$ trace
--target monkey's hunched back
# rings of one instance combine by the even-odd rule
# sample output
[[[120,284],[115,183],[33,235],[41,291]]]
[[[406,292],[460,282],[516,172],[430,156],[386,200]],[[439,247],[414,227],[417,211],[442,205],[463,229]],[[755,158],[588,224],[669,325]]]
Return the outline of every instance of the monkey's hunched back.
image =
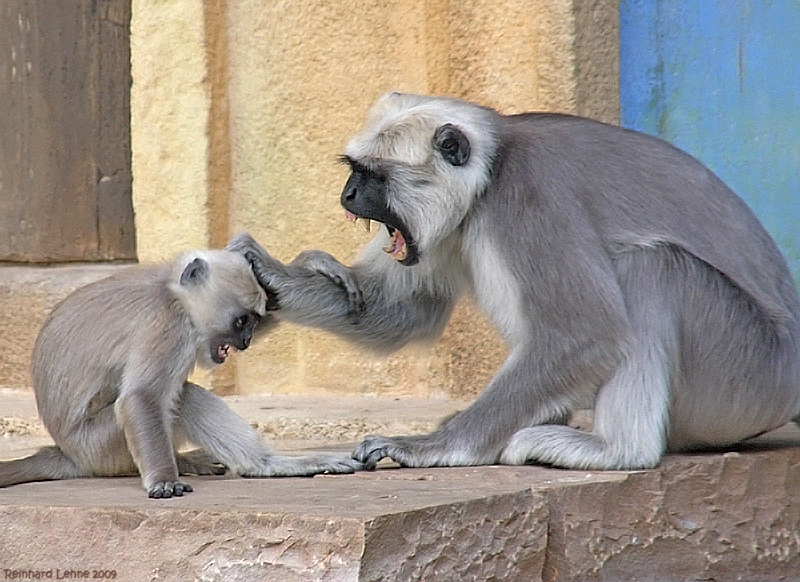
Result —
[[[112,276],[80,288],[58,303],[44,323],[34,347],[32,358],[32,375],[34,392],[43,422],[54,437],[73,429],[77,423],[83,422],[86,413],[95,414],[114,403],[117,397],[123,371],[127,364],[154,365],[165,357],[174,362],[189,362],[191,366],[173,372],[177,377],[188,375],[194,363],[195,340],[190,334],[192,329],[186,313],[168,287],[172,266],[165,263],[132,267]],[[97,370],[105,370],[101,376]]]
[[[800,303],[786,262],[777,246],[751,210],[731,189],[693,157],[662,140],[641,133],[570,115],[543,113],[500,116],[501,138],[520,147],[508,148],[506,158],[500,158],[504,164],[519,162],[518,171],[527,172],[531,188],[525,193],[541,205],[549,204],[566,214],[571,200],[566,195],[551,199],[553,190],[540,184],[563,182],[561,193],[569,192],[581,206],[580,212],[588,212],[591,225],[611,253],[647,245],[675,245],[717,269],[756,300],[767,313],[780,320],[794,320],[800,313]],[[491,192],[505,191],[501,184]]]
[[[325,329],[387,352],[414,341],[439,338],[461,291],[471,293],[507,343],[510,355],[475,402],[428,435],[366,437],[353,455],[371,469],[384,456],[408,467],[537,462],[593,470],[655,467],[664,453],[730,445],[800,418],[800,300],[785,259],[755,216],[735,194],[697,160],[656,138],[579,117],[546,113],[504,115],[485,107],[449,98],[391,93],[379,98],[342,155],[351,170],[339,199],[349,218],[383,223],[350,270],[362,289],[365,308],[354,318],[344,295],[326,279],[297,275],[325,264],[332,274],[347,268],[320,251],[306,251],[284,267],[254,241],[240,238],[237,247],[247,255],[262,285],[276,293],[282,319]],[[578,431],[564,424],[569,413],[594,403],[593,432]]]

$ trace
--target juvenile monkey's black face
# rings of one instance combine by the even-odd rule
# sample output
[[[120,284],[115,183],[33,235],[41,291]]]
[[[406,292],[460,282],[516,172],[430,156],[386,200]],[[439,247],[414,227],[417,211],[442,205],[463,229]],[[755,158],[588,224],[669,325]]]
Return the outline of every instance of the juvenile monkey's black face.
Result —
[[[209,344],[210,356],[211,360],[216,364],[220,364],[224,362],[230,353],[230,351],[244,350],[249,347],[255,327],[262,319],[256,312],[242,312],[234,317],[231,322],[229,329],[212,337]]]
[[[420,260],[416,244],[410,228],[388,205],[388,193],[391,182],[390,172],[386,168],[376,165],[375,169],[345,156],[342,160],[350,166],[351,174],[341,195],[341,203],[351,221],[355,221],[360,218],[366,221],[368,230],[370,219],[384,224],[390,236],[390,242],[383,250],[400,263],[406,266],[414,265]]]

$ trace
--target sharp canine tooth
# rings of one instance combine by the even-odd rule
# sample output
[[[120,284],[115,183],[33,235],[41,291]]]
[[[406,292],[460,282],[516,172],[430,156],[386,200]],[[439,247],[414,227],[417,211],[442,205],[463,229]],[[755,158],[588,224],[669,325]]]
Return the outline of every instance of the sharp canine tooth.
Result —
[[[389,242],[386,246],[382,247],[382,250],[387,253],[392,253],[396,240],[397,235],[397,231],[395,231],[391,233],[390,237]]]
[[[367,232],[369,233],[371,229],[371,220],[367,218],[364,218],[364,225]]]

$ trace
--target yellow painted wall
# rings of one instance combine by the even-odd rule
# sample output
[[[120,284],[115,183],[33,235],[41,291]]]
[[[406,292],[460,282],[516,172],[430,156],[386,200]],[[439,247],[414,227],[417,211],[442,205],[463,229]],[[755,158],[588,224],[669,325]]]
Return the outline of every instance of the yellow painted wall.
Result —
[[[208,145],[206,137],[209,97],[205,81],[206,73],[202,11],[197,10],[200,0],[132,0],[131,45],[132,74],[131,103],[133,193],[139,260],[151,260],[169,258],[179,250],[207,246],[205,206],[207,175],[205,168]]]
[[[367,240],[367,233],[345,221],[337,200],[348,172],[335,160],[373,101],[386,90],[452,95],[492,106],[506,113],[537,109],[578,113],[614,122],[618,115],[618,2],[574,0],[448,2],[444,0],[307,0],[299,3],[262,0],[133,0],[132,39],[132,135],[135,209],[140,260],[160,259],[192,246],[221,246],[231,233],[247,229],[275,256],[286,262],[304,248],[322,248],[348,263]],[[332,392],[472,396],[487,382],[505,354],[493,331],[470,306],[461,306],[436,348],[410,349],[388,358],[367,356],[329,335],[288,325],[235,359],[235,365],[211,380],[220,390],[287,392]]]

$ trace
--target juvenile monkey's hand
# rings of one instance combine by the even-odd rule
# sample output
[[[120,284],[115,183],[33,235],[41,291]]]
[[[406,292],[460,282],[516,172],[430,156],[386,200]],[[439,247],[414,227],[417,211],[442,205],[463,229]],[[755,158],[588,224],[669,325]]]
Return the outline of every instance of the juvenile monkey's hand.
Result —
[[[302,252],[292,261],[291,265],[311,270],[324,276],[343,289],[347,294],[350,313],[359,318],[364,312],[365,306],[362,291],[353,271],[341,263],[331,255],[325,252],[317,250],[307,250]]]

